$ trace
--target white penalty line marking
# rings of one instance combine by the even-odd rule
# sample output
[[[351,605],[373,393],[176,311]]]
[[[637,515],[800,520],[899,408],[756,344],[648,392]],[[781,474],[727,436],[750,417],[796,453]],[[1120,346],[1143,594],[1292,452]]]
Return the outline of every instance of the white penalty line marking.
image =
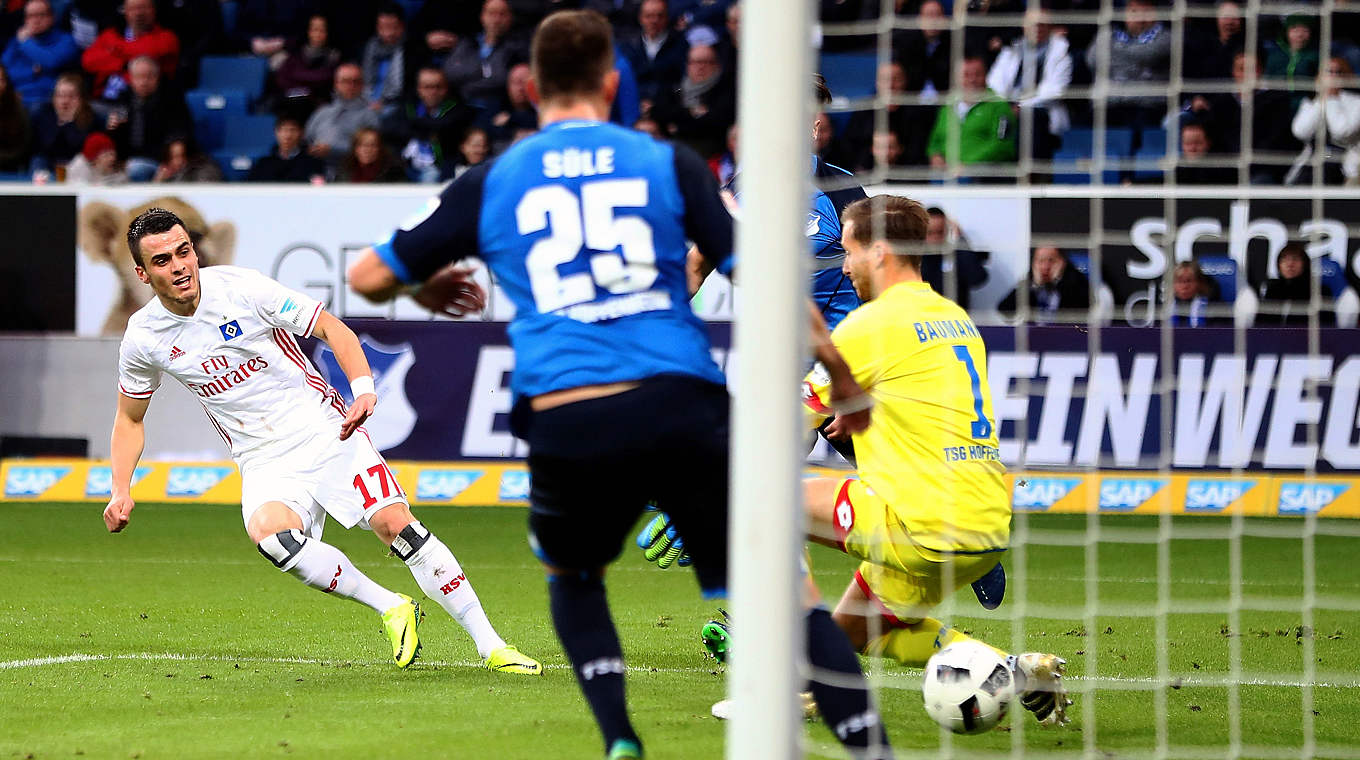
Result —
[[[252,664],[295,664],[334,667],[375,667],[392,665],[388,660],[340,660],[315,658],[194,655],[167,653],[137,653],[112,655],[75,653],[66,655],[5,661],[0,661],[0,670],[19,669],[74,663],[110,661],[241,663]],[[1164,682],[1152,677],[1128,677],[1102,676],[1091,679],[1080,676],[1064,676],[1065,681],[1074,684],[1092,681],[1097,685],[1157,685]],[[630,673],[698,674],[715,672],[720,666],[707,667],[667,668],[634,665],[627,668]],[[1287,688],[1301,688],[1306,684],[1298,680],[1247,678],[1236,683],[1242,686],[1263,686]],[[870,671],[870,679],[884,681],[903,681],[910,685],[919,685],[921,677],[917,674]],[[1179,686],[1226,688],[1231,683],[1224,679],[1182,678],[1176,679]],[[417,661],[416,666],[485,668],[480,661],[443,661],[422,659]],[[1310,684],[1314,688],[1360,689],[1360,681],[1334,683],[1318,682]],[[544,669],[565,670],[570,668],[565,664],[547,664]]]
[[[189,662],[255,664],[288,664],[315,665],[329,667],[377,667],[394,665],[391,660],[348,660],[292,657],[268,657],[182,654],[167,652],[163,653],[132,653],[111,655],[77,653],[66,655],[4,661],[0,661],[0,670],[29,668],[74,663],[109,661]],[[629,666],[628,671],[640,673],[698,673],[715,672],[719,667],[715,665],[711,668],[660,668],[645,666]],[[430,660],[422,658],[416,661],[416,668],[423,666],[432,667],[486,668],[481,661],[452,661]],[[567,664],[547,664],[544,669],[569,669]]]

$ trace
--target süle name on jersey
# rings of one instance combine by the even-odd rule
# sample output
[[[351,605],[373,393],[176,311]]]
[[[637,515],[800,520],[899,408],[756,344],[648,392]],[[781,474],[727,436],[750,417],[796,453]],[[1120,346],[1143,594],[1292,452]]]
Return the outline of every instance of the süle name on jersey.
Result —
[[[542,157],[543,167],[543,177],[551,179],[585,177],[614,173],[614,150],[611,146],[592,149],[568,148],[560,151],[554,150],[545,152]]]

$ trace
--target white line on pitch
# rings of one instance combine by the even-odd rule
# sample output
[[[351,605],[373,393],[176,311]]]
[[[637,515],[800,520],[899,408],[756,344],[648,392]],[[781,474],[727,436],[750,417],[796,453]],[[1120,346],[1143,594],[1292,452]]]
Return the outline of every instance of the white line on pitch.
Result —
[[[77,653],[66,655],[6,661],[0,661],[0,670],[28,668],[82,662],[120,660],[158,662],[211,662],[265,664],[298,664],[334,667],[348,666],[377,667],[391,665],[388,660],[342,660],[314,658],[265,657],[165,653],[137,653],[110,655]],[[1096,685],[1156,685],[1162,683],[1160,679],[1149,677],[1098,676],[1092,679],[1071,674],[1065,680],[1075,683],[1094,681]],[[712,673],[717,666],[680,668],[633,665],[628,667],[629,672],[678,674],[689,673]],[[1300,688],[1305,684],[1298,680],[1259,678],[1249,678],[1238,681],[1238,685]],[[921,679],[920,674],[873,671],[870,676],[882,681],[899,681],[909,685],[918,685]],[[483,668],[482,663],[474,661],[458,661],[420,660],[419,665],[438,667]],[[1226,679],[1190,678],[1179,679],[1180,686],[1225,687],[1231,683]],[[1360,689],[1360,681],[1330,683],[1321,681],[1311,685],[1317,688]],[[550,664],[543,667],[549,669],[568,669],[566,664]]]
[[[163,653],[134,653],[110,655],[77,653],[68,655],[45,657],[6,661],[0,661],[0,670],[28,668],[83,662],[122,660],[127,661],[170,662],[210,662],[264,664],[297,664],[333,667],[353,666],[360,667],[375,667],[391,665],[390,660],[345,660],[314,658],[264,657],[184,654],[167,652]],[[635,665],[627,669],[640,673],[697,673],[712,672],[717,666],[706,668],[666,668]],[[417,665],[439,667],[484,668],[480,661],[447,661],[420,659]],[[548,664],[545,669],[568,669],[567,664]]]

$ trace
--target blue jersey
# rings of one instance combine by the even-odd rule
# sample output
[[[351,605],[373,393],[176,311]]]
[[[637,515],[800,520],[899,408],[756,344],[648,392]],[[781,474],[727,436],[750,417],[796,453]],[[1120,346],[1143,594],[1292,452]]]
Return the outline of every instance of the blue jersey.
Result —
[[[841,230],[840,216],[845,207],[856,200],[867,197],[850,172],[823,162],[814,155],[813,160],[814,189],[812,203],[807,219],[805,231],[812,257],[811,297],[827,324],[828,329],[834,329],[846,315],[861,304],[848,277],[841,272],[845,254],[840,240]],[[730,261],[718,270],[727,275],[731,274],[734,262]]]
[[[855,201],[867,197],[865,191],[855,181],[853,174],[839,167],[829,164],[814,155],[814,201],[809,216],[807,234],[813,255],[812,298],[821,311],[829,329],[834,329],[846,315],[862,304],[848,277],[842,273],[842,263],[846,254],[840,241],[841,235],[840,216],[846,207]]]
[[[489,166],[470,169],[451,184],[416,223],[407,223],[376,251],[404,282],[421,282],[448,263],[469,256],[481,256],[517,309],[508,331],[517,359],[511,385],[517,399],[594,384],[640,380],[661,375],[686,375],[722,385],[725,379],[712,358],[705,324],[690,310],[686,279],[687,236],[713,262],[722,262],[732,250],[732,222],[719,197],[716,181],[698,154],[616,125],[591,121],[562,121],[516,143]]]

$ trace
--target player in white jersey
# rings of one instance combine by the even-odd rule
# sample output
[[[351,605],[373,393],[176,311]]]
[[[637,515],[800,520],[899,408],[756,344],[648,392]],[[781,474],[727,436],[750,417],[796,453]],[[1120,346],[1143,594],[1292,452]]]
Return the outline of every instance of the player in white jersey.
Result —
[[[242,475],[242,515],[247,532],[266,558],[307,585],[363,603],[381,614],[397,666],[407,667],[419,653],[419,606],[410,597],[381,587],[359,571],[342,552],[321,540],[326,513],[348,529],[356,524],[370,530],[407,564],[419,587],[453,616],[471,635],[486,666],[500,672],[541,675],[541,664],[507,645],[491,625],[461,567],[449,548],[412,516],[403,491],[362,427],[377,403],[370,368],[354,333],[314,300],[249,269],[221,266],[199,270],[196,252],[181,220],[169,211],[153,208],[138,216],[128,228],[128,243],[138,276],[157,296],[131,317],[120,349],[118,406],[112,433],[112,497],[103,514],[108,530],[118,533],[127,525],[134,503],[129,494],[131,477],[144,446],[143,420],[162,373],[170,375],[198,397],[213,425],[229,447]],[[301,351],[293,336],[313,336],[331,346],[356,399],[348,409]]]

